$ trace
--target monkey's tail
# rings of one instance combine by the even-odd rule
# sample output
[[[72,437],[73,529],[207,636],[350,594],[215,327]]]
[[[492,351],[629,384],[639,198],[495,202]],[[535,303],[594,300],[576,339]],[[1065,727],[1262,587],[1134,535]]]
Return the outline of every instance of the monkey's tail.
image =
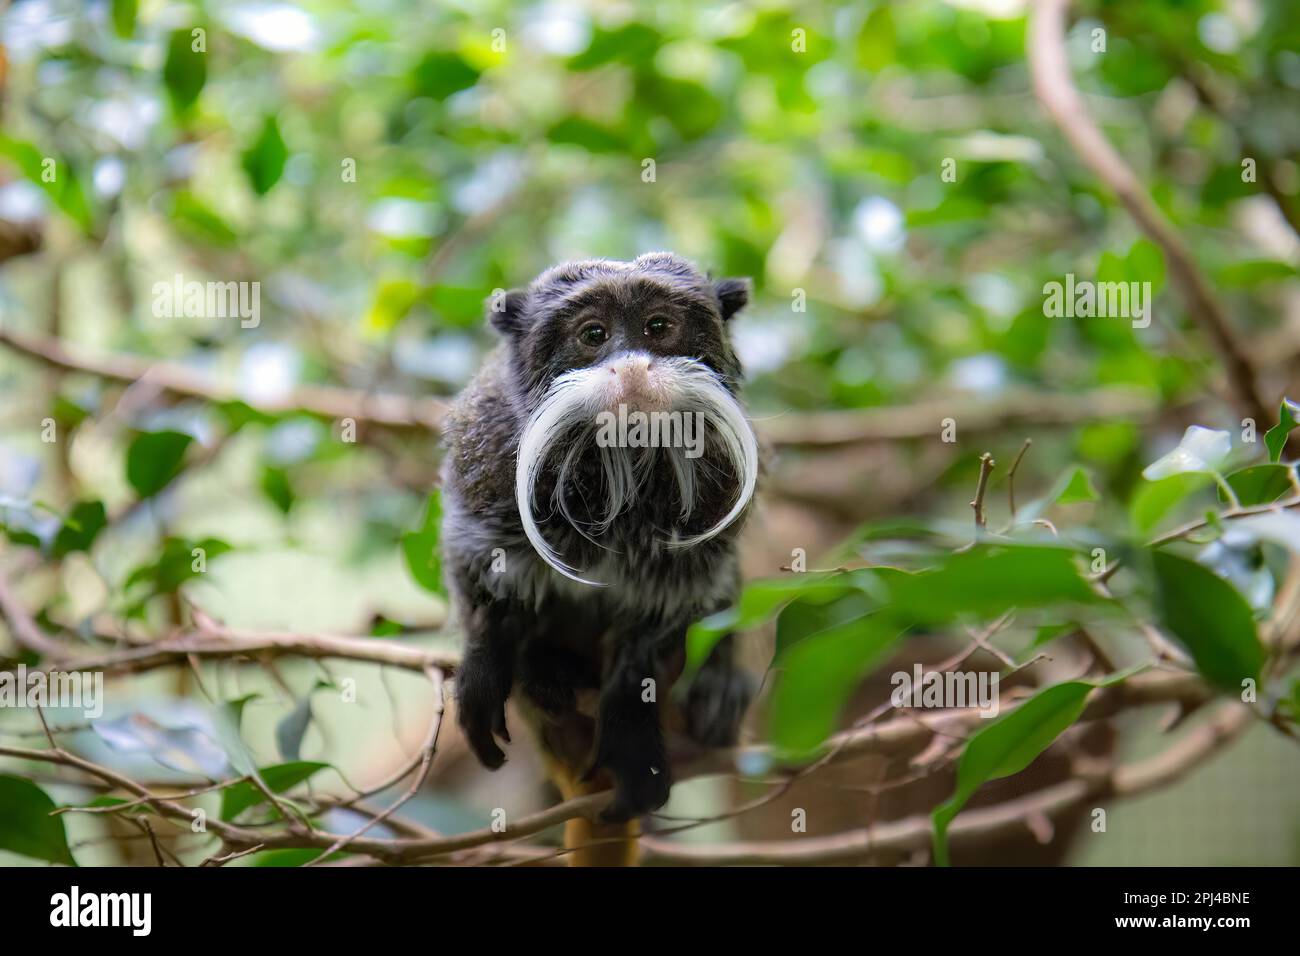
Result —
[[[636,819],[623,823],[607,823],[595,822],[584,817],[578,817],[566,821],[564,832],[564,845],[569,865],[577,867],[622,867],[639,865],[639,823]],[[580,781],[581,773],[548,754],[548,773],[565,800],[606,790],[611,782],[602,774],[590,782]]]

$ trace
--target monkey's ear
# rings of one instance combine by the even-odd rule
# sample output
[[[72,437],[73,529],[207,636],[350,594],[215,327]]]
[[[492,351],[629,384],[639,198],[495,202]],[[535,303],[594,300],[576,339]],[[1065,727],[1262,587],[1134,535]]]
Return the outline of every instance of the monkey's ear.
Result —
[[[714,285],[715,293],[719,299],[721,314],[724,321],[729,319],[748,303],[751,290],[751,281],[746,278],[730,278],[717,281]]]
[[[489,298],[487,304],[488,317],[493,327],[501,334],[507,336],[516,335],[523,331],[527,294],[525,290],[512,290],[496,289]]]

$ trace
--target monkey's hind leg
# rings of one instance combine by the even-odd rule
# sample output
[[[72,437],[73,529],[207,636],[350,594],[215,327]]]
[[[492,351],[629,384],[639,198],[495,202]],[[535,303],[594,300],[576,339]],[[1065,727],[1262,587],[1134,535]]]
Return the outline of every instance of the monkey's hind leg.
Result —
[[[566,821],[564,831],[564,846],[567,852],[568,865],[578,867],[623,867],[639,865],[639,845],[640,825],[636,819],[620,823],[606,823],[578,817]],[[545,754],[548,774],[565,800],[609,789],[612,783],[603,773],[588,782],[579,781],[582,770],[564,764],[551,754]]]
[[[520,710],[534,732],[549,777],[565,800],[610,789],[615,781],[604,771],[585,781],[581,779],[589,763],[595,736],[595,713],[599,670],[565,649],[533,640],[525,645],[520,656]],[[624,822],[594,821],[579,817],[565,822],[564,841],[569,866],[638,866],[640,826],[635,818]]]

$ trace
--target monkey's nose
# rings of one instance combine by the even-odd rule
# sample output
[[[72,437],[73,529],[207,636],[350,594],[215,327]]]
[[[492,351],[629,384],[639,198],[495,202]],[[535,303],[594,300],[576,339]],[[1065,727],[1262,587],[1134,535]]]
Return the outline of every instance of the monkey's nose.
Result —
[[[620,357],[610,362],[608,367],[611,374],[619,377],[629,384],[645,380],[652,363],[652,357],[644,355],[633,355]]]
[[[610,383],[617,395],[619,400],[639,404],[655,397],[650,375],[650,370],[653,363],[652,357],[644,354],[622,355],[610,361],[607,366],[611,376]]]

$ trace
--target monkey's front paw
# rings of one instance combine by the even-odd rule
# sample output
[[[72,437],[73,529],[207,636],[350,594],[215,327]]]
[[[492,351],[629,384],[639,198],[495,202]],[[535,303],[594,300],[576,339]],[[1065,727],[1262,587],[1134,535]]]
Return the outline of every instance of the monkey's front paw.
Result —
[[[754,694],[754,680],[748,673],[736,668],[710,667],[706,665],[696,676],[688,690],[684,708],[687,736],[703,746],[714,748],[730,746],[736,743],[741,723]]]
[[[603,822],[622,822],[660,808],[667,802],[673,781],[667,757],[657,736],[640,739],[633,735],[613,735],[606,733],[598,737],[594,758],[582,778],[589,782],[602,771],[607,771],[614,781],[614,801],[600,814]]]
[[[505,701],[499,695],[483,692],[479,689],[464,688],[458,695],[458,720],[468,743],[481,763],[490,770],[496,770],[505,763],[505,755],[494,739],[494,734],[506,742],[510,742],[505,716]]]
[[[624,822],[662,807],[668,800],[672,784],[671,774],[665,760],[663,766],[626,767],[615,770],[615,799],[601,814],[601,821],[610,823]]]

